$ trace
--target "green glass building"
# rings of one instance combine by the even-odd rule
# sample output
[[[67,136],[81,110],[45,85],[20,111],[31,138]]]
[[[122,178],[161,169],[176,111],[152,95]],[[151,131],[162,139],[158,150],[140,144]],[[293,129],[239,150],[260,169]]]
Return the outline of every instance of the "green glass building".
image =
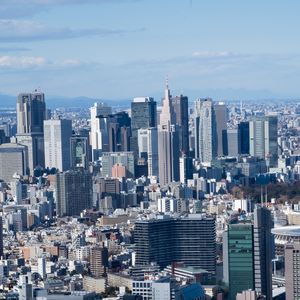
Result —
[[[224,267],[227,268],[227,275],[229,286],[229,299],[236,299],[236,294],[241,291],[250,289],[254,290],[254,260],[253,231],[253,225],[250,223],[241,223],[237,224],[231,224],[228,226],[227,237],[227,243],[226,247],[228,252],[227,261]]]

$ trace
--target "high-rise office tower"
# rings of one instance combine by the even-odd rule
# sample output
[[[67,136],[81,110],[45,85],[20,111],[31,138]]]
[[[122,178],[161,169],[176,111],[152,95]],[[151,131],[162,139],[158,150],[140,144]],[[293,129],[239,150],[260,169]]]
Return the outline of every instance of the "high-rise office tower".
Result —
[[[265,296],[267,300],[272,300],[272,263],[274,247],[274,242],[273,237],[271,233],[271,229],[273,228],[273,223],[271,214],[270,210],[265,207],[257,206],[254,211],[254,254],[255,290],[259,293]]]
[[[150,265],[153,261],[163,268],[176,262],[178,263],[182,262],[187,266],[192,266],[205,269],[213,275],[216,273],[216,236],[215,219],[210,217],[199,215],[189,215],[188,217],[180,218],[172,218],[167,216],[163,216],[156,219],[146,220],[138,220],[135,224],[134,234],[136,257],[136,265]]]
[[[86,168],[88,167],[88,163],[90,160],[90,147],[88,139],[88,137],[82,136],[72,136],[70,140],[71,158],[71,168],[75,168],[79,167],[82,168]]]
[[[217,155],[219,156],[223,156],[224,154],[224,137],[226,137],[227,121],[227,108],[225,103],[223,102],[218,102],[214,104],[214,110],[216,123],[216,127]]]
[[[43,123],[46,118],[46,106],[44,97],[43,93],[35,91],[34,93],[23,93],[18,95],[17,104],[17,141],[28,148],[28,161],[30,173],[32,174],[35,167],[40,166],[44,166],[44,160]]]
[[[56,120],[54,119],[44,121],[44,132],[45,154],[45,163],[46,167],[55,168],[59,169],[60,171],[64,171],[69,170],[71,165],[70,154],[70,141],[72,134],[72,120],[60,119]]]
[[[273,238],[271,233],[271,229],[273,225],[270,211],[265,207],[257,206],[254,211],[254,219],[253,223],[249,222],[244,223],[230,224],[226,233],[224,233],[223,246],[223,267],[224,281],[229,287],[230,299],[235,299],[237,293],[250,289],[256,291],[267,299],[272,299],[272,269],[273,247]]]
[[[148,176],[158,176],[158,168],[159,170],[158,161],[158,139],[157,128],[153,127],[152,128],[140,129],[138,131],[138,140],[139,158],[143,158],[147,161],[148,171]]]
[[[4,144],[0,145],[0,179],[8,183],[12,180],[13,175],[16,173],[23,176],[29,175],[28,156],[28,151],[27,147],[19,144],[7,143],[9,144]]]
[[[92,207],[92,177],[90,173],[84,170],[73,170],[65,172],[58,173],[55,175],[56,181],[56,203],[57,207],[56,210],[57,216],[79,216],[82,211]]]
[[[226,135],[226,141],[223,140],[224,154],[225,155],[232,157],[234,157],[238,156],[239,152],[238,137],[238,129],[234,128],[235,129],[228,129],[225,131]]]
[[[93,107],[92,106],[90,110],[91,116],[91,123],[90,142],[92,149],[92,157],[93,161],[97,160],[101,154],[101,152],[109,151],[108,146],[108,119],[107,117],[112,114],[112,108],[103,103],[95,103]]]
[[[131,119],[127,112],[123,111],[117,113],[106,116],[97,116],[101,119],[104,119],[107,125],[108,143],[108,152],[113,152],[130,151],[131,126]]]
[[[177,126],[178,124],[179,136],[179,147],[180,151],[186,155],[189,155],[189,114],[188,101],[188,97],[181,95],[180,96],[172,97],[171,100],[171,104],[173,108],[175,115],[175,122]]]
[[[162,110],[160,116],[160,124],[158,127],[158,146],[159,168],[159,181],[162,186],[166,185],[174,181],[179,181],[179,158],[180,154],[179,143],[179,136],[178,127],[176,124],[176,117],[173,106],[171,104],[171,98],[170,91],[168,85],[166,85],[165,92],[165,96],[163,100],[163,105]]]
[[[250,120],[249,124],[250,146],[250,155],[265,159],[269,165],[272,167],[277,165],[278,153],[278,144],[277,140],[278,132],[277,133],[278,127],[278,120],[277,116],[266,116],[262,117],[256,117]]]
[[[249,134],[249,122],[240,122],[238,126],[238,140],[239,154],[249,154],[249,143],[250,139]]]
[[[95,246],[91,248],[90,259],[90,271],[93,276],[97,278],[102,276],[106,273],[106,269],[108,266],[108,249],[104,247]]]
[[[289,300],[300,299],[300,280],[299,282],[300,274],[300,244],[291,242],[285,246],[285,282],[286,296],[286,300]]]
[[[131,149],[134,153],[136,159],[138,156],[138,130],[146,128],[153,128],[157,126],[157,104],[152,97],[138,97],[133,99],[131,103],[131,127],[132,131],[131,144]]]
[[[134,177],[135,173],[134,172],[134,156],[133,152],[103,152],[101,160],[102,162],[102,176],[107,177],[111,177],[112,175],[112,169],[116,164],[120,164],[124,166],[126,169],[127,177],[131,177],[130,178]]]
[[[17,134],[43,133],[43,123],[46,117],[46,106],[44,97],[44,93],[35,92],[33,93],[23,93],[18,95],[17,104]]]
[[[254,254],[253,239],[253,227],[251,223],[241,223],[237,224],[228,224],[228,231],[224,233],[223,244],[223,264],[224,282],[229,286],[229,300],[233,300],[236,299],[236,294],[243,291],[243,290],[254,289],[254,269],[253,258]]]
[[[206,99],[200,99],[195,102],[195,155],[200,161],[205,163],[209,163],[217,157],[218,151],[218,146],[216,130],[217,130],[216,124],[216,120],[213,103],[212,99],[208,98]]]

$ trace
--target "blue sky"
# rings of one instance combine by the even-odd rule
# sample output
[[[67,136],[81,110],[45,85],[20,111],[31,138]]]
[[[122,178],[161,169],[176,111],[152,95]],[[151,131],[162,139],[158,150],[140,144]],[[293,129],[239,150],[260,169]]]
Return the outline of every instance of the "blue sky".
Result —
[[[30,91],[39,86],[47,95],[57,95],[69,97],[84,96],[107,99],[124,99],[142,95],[163,95],[164,79],[168,76],[171,88],[176,93],[182,92],[192,97],[212,96],[218,98],[281,98],[300,97],[300,41],[299,36],[300,20],[299,16],[300,2],[291,0],[285,1],[270,0],[261,1],[221,0],[217,1],[191,0],[20,0],[1,0],[0,11],[0,93],[15,94],[21,91]]]

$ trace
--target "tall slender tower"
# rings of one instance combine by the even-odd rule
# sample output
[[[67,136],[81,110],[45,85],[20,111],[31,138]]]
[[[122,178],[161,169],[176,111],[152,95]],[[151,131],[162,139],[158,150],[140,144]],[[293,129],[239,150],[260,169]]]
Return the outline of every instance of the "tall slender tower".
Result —
[[[178,125],[179,129],[179,147],[181,152],[188,156],[189,154],[189,120],[188,101],[188,97],[181,95],[180,96],[172,97],[171,102],[175,114],[176,120],[176,124]]]
[[[217,151],[217,155],[219,156],[223,156],[224,154],[225,147],[224,143],[224,139],[226,136],[227,122],[227,108],[225,103],[223,102],[219,102],[214,104],[214,109],[216,124],[216,131]]]
[[[166,185],[174,181],[179,181],[179,156],[180,152],[179,145],[179,139],[178,128],[176,125],[176,116],[172,105],[171,104],[171,96],[167,81],[165,91],[165,96],[163,100],[163,105],[162,110],[160,116],[160,124],[158,128],[158,142],[159,164],[159,181],[162,186]]]
[[[17,142],[22,145],[26,146],[28,149],[28,160],[30,173],[32,174],[35,167],[40,166],[44,167],[44,134],[43,123],[46,118],[46,110],[45,97],[43,93],[36,91],[32,93],[22,93],[18,95],[17,104]]]
[[[212,99],[208,98],[206,99],[200,99],[195,102],[195,125],[196,129],[195,140],[195,148],[196,158],[199,158],[201,162],[209,163],[217,157],[217,142],[216,125],[216,121],[213,103]]]
[[[107,116],[112,113],[112,108],[103,103],[95,103],[93,107],[92,106],[90,110],[91,114],[91,125],[90,140],[90,144],[92,148],[92,158],[94,161],[98,159],[102,152],[108,151],[108,120]]]
[[[273,237],[271,233],[271,229],[273,228],[273,223],[271,214],[270,210],[265,207],[261,206],[257,206],[254,211],[254,237],[254,261],[255,283],[255,290],[266,297],[267,300],[272,300],[272,268],[273,250],[274,246]]]

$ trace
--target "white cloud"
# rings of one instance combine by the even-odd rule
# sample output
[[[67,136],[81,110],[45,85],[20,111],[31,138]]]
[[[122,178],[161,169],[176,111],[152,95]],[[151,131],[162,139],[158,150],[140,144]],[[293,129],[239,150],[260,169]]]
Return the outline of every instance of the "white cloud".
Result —
[[[225,51],[217,52],[201,51],[197,51],[192,54],[195,57],[209,58],[226,57],[236,56],[238,54],[236,53]]]
[[[47,63],[46,62],[45,58],[41,57],[25,56],[0,56],[0,69],[6,68],[7,69],[16,69],[37,68],[45,65]]]
[[[116,30],[96,28],[75,29],[66,27],[50,27],[46,25],[41,23],[28,20],[2,19],[0,22],[0,42],[20,42],[35,41],[50,40],[67,39],[80,37],[85,36],[100,36],[117,35],[121,34],[126,33],[126,31],[120,30]]]
[[[68,59],[60,61],[52,61],[40,56],[9,56],[0,56],[0,71],[20,71],[24,70],[30,71],[39,70],[37,71],[46,70],[53,70],[66,69],[80,67],[91,66],[96,64],[90,64],[90,63],[74,59]]]

